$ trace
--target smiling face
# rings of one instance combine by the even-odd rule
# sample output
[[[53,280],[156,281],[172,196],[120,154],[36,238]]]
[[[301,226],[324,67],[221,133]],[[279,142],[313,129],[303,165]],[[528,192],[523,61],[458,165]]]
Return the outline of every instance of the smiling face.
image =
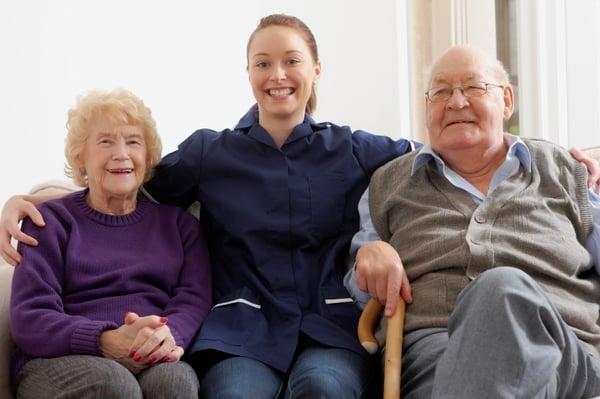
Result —
[[[258,31],[254,35],[248,49],[248,73],[254,96],[258,104],[261,121],[269,118],[290,121],[296,124],[302,122],[308,101],[314,85],[320,74],[320,66],[313,58],[309,48],[302,35],[292,27],[272,25]]]
[[[472,83],[483,82],[505,85],[505,88],[489,87],[487,93],[481,96],[468,98],[464,97],[459,90],[454,90],[450,99],[445,102],[433,103],[426,101],[426,120],[431,146],[437,152],[442,154],[446,151],[476,149],[483,151],[496,146],[503,142],[503,120],[510,118],[513,110],[513,96],[512,87],[502,80],[501,73],[491,60],[483,53],[473,48],[465,47],[457,47],[446,52],[437,62],[434,66],[430,88],[466,86]]]
[[[136,125],[116,124],[101,116],[93,119],[89,126],[89,135],[86,141],[83,151],[80,156],[80,160],[86,171],[89,189],[89,195],[92,206],[99,205],[100,210],[105,210],[114,200],[121,201],[125,200],[135,202],[137,191],[144,181],[147,153],[146,142],[142,128]]]

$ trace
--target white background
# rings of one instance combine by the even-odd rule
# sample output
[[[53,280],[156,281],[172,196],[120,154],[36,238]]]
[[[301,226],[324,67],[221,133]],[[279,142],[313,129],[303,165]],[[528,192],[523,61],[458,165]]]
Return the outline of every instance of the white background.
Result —
[[[234,125],[254,102],[247,79],[245,54],[247,39],[262,16],[276,12],[283,12],[297,16],[306,22],[316,36],[322,64],[322,74],[318,89],[318,108],[316,118],[397,137],[408,136],[410,132],[400,132],[399,89],[397,51],[396,2],[389,0],[374,2],[339,0],[317,1],[308,0],[298,1],[166,1],[118,0],[91,1],[75,0],[0,0],[0,205],[12,194],[26,192],[34,185],[48,179],[63,178],[64,156],[63,151],[67,110],[74,105],[76,96],[90,89],[124,87],[141,97],[152,110],[163,140],[163,155],[175,149],[178,143],[198,128],[207,127],[220,130]]]
[[[462,43],[456,32],[467,32],[466,41],[478,44],[485,37],[494,41],[488,28],[495,16],[482,16],[472,9],[494,10],[494,0],[218,0],[175,0],[170,2],[154,0],[0,0],[0,206],[11,194],[27,192],[33,185],[49,179],[64,178],[63,150],[67,109],[73,106],[76,96],[90,89],[124,87],[139,95],[153,111],[162,138],[165,155],[196,129],[206,127],[218,130],[232,127],[254,102],[247,79],[245,55],[247,40],[261,16],[281,11],[302,18],[314,32],[319,46],[322,74],[318,89],[317,120],[328,121],[394,137],[423,138],[420,121],[411,119],[411,113],[423,98],[421,91],[408,87],[422,77],[418,68],[410,69],[411,54],[432,52],[431,57],[437,57],[436,47]],[[600,144],[600,0],[516,0],[519,5],[517,23],[522,135],[549,139],[565,146],[587,147]],[[433,43],[423,43],[422,37],[411,37],[410,31],[415,24],[433,34]],[[432,15],[419,15],[409,11],[428,4]]]

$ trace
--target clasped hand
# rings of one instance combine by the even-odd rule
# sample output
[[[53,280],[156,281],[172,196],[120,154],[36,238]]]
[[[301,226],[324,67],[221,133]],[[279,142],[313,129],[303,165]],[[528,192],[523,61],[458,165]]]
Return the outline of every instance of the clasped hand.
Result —
[[[174,362],[179,360],[185,351],[177,344],[167,324],[167,318],[156,316],[149,316],[141,317],[132,312],[128,312],[125,316],[123,325],[116,329],[104,331],[100,337],[100,348],[104,356],[118,362],[136,374],[149,367],[160,362]]]

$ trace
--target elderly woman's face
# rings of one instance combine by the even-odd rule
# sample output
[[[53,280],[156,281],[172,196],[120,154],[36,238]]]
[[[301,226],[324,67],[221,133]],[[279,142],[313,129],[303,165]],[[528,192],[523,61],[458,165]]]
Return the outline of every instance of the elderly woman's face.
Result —
[[[81,159],[86,170],[90,192],[91,194],[104,196],[105,198],[135,196],[139,187],[143,184],[146,168],[147,149],[143,130],[140,126],[115,124],[105,118],[97,117],[89,125],[89,135]]]

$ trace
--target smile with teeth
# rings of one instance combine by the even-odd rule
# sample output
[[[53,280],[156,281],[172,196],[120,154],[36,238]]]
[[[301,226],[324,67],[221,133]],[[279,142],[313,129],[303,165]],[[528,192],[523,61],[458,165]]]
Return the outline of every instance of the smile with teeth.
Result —
[[[269,95],[275,97],[285,97],[290,95],[294,93],[294,89],[292,88],[276,88],[272,89],[269,89],[268,92]]]
[[[129,174],[133,172],[133,169],[131,168],[116,168],[112,169],[107,169],[108,172],[112,174]]]

